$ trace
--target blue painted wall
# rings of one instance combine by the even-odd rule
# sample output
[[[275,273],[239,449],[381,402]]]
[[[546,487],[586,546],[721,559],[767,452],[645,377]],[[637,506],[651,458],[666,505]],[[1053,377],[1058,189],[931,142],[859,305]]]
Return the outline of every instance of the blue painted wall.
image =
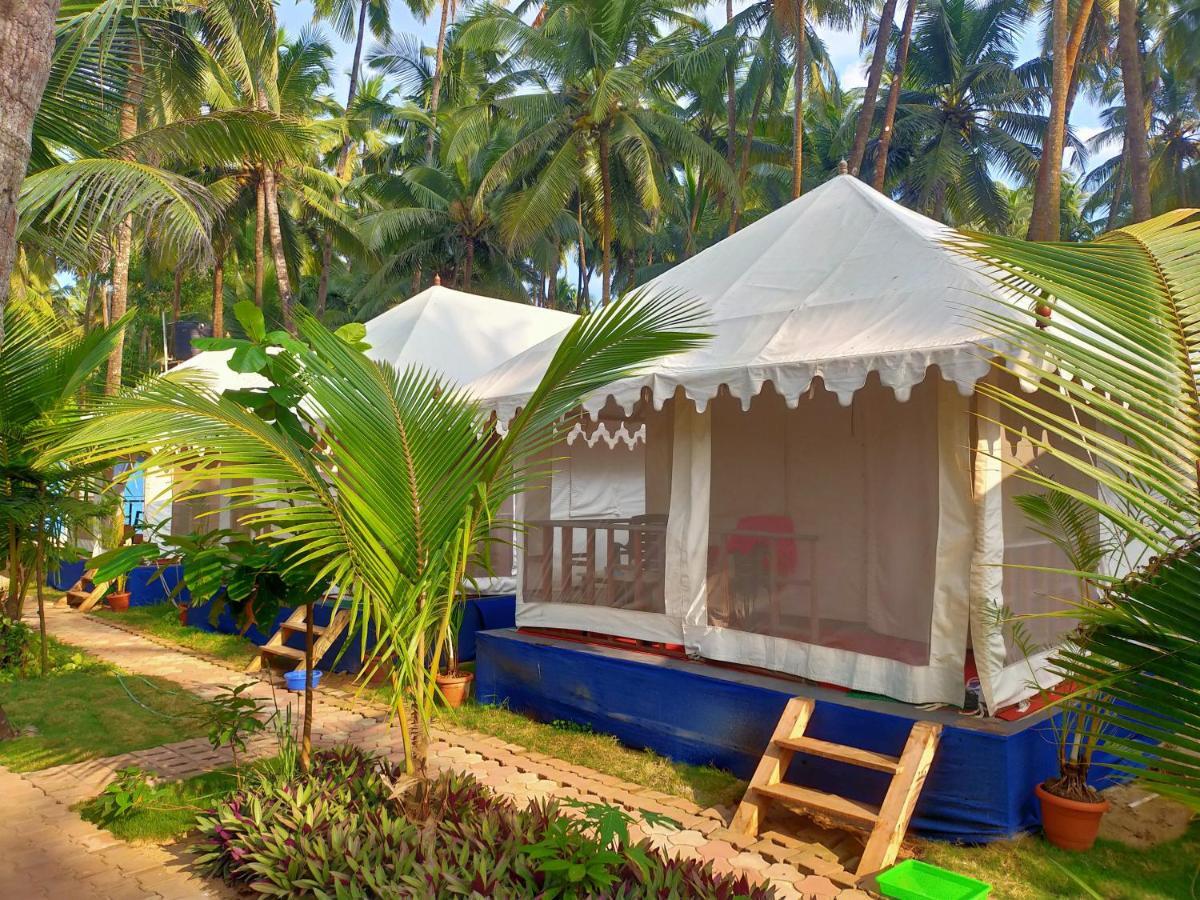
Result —
[[[648,748],[680,762],[715,765],[747,779],[752,773],[789,698],[799,691],[784,680],[736,674],[711,666],[623,652],[609,652],[501,631],[479,634],[475,694],[481,702],[503,704],[547,722],[559,719],[585,723],[636,748]],[[945,723],[941,742],[913,820],[913,828],[927,837],[978,843],[1009,837],[1038,825],[1038,810],[1032,787],[1057,771],[1052,722],[1044,714],[1015,723],[959,718],[956,713],[929,714],[903,704],[857,705],[840,694],[843,701],[819,702],[807,733],[813,737],[898,755],[916,718],[934,718]],[[798,754],[788,780],[878,805],[889,779],[885,774]],[[1112,776],[1101,765],[1093,771],[1097,781]],[[833,692],[819,692],[822,697],[839,697]]]

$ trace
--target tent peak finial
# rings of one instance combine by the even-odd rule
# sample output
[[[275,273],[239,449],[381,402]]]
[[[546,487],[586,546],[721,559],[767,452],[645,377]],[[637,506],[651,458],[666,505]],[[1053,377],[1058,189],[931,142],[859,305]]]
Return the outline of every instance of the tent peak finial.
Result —
[[[848,164],[846,158],[839,159],[838,168],[838,175],[845,175],[849,173]]]
[[[441,281],[440,274],[435,273],[433,280],[433,286],[441,286]]]

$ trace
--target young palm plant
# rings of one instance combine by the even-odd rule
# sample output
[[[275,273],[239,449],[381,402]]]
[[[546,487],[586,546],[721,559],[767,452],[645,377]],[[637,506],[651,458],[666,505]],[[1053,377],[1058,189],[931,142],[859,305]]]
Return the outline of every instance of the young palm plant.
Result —
[[[375,647],[363,647],[364,656],[390,668],[392,705],[399,721],[409,772],[423,770],[427,727],[436,697],[435,678],[470,554],[482,544],[502,501],[545,472],[525,462],[558,434],[559,424],[586,395],[663,355],[694,348],[700,341],[694,308],[670,298],[633,297],[576,323],[562,342],[541,383],[503,438],[488,439],[488,418],[466,393],[421,370],[400,371],[373,361],[309,316],[298,317],[298,340],[278,331],[263,337],[304,387],[305,400],[296,407],[294,427],[276,427],[237,401],[178,375],[165,375],[108,402],[76,432],[65,436],[58,452],[85,461],[138,451],[148,453],[147,464],[175,470],[181,479],[217,464],[234,485],[225,497],[231,509],[242,511],[242,523],[262,529],[262,538],[289,549],[291,564],[313,566],[321,584],[335,584],[350,601],[352,631],[373,632]],[[245,352],[241,365],[265,364],[266,346]]]
[[[1008,361],[1020,375],[1038,371],[1039,389],[1067,402],[1070,414],[1051,414],[1027,394],[985,384],[979,389],[1032,424],[1040,450],[1100,485],[1098,495],[1066,488],[1026,468],[1016,472],[1043,488],[1062,490],[1101,517],[1132,555],[1133,574],[1115,582],[1103,572],[1088,573],[1096,582],[1110,585],[1098,600],[1082,605],[1077,645],[1058,654],[1057,667],[1079,687],[1066,701],[1088,695],[1096,720],[1110,726],[1103,747],[1121,758],[1121,767],[1154,784],[1154,789],[1200,806],[1200,615],[1196,600],[1200,574],[1200,324],[1200,218],[1197,211],[1184,209],[1116,230],[1088,244],[1037,244],[1010,238],[970,235],[959,244],[964,253],[994,268],[1014,294],[1010,309],[987,314],[991,329],[1011,345]]]

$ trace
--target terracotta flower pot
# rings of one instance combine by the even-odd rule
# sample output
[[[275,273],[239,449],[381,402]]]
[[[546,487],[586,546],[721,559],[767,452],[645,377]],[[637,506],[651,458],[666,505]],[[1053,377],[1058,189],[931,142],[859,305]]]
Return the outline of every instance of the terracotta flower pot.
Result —
[[[188,607],[182,605],[178,607],[179,624],[183,626],[188,626]]]
[[[115,612],[121,612],[129,610],[130,596],[130,592],[115,592],[107,595],[106,601],[110,609]]]
[[[1079,801],[1060,797],[1047,791],[1040,784],[1034,789],[1041,805],[1043,828],[1047,839],[1055,846],[1068,851],[1087,851],[1094,845],[1103,815],[1108,811],[1110,804],[1106,799],[1096,803]]]
[[[436,676],[437,686],[446,699],[447,704],[452,708],[459,708],[468,697],[474,676],[472,672],[460,672],[456,674],[440,674]]]

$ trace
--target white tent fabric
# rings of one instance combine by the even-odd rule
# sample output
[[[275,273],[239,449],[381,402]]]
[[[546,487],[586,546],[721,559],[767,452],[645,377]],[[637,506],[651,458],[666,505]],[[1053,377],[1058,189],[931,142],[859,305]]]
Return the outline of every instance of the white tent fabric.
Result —
[[[400,369],[419,367],[441,375],[454,384],[464,384],[489,371],[545,339],[566,332],[577,319],[575,315],[477,295],[435,285],[366,322],[367,356]],[[641,510],[643,477],[638,435],[619,427],[611,433],[603,428],[592,429],[570,442],[552,512],[558,516],[601,514],[632,515]],[[233,350],[202,352],[176,367],[176,371],[197,373],[216,391],[265,387],[268,383],[258,375],[235,373],[227,366]],[[499,592],[513,591],[516,582],[511,570],[497,570],[496,577],[476,579],[478,589]],[[170,512],[170,479],[147,478],[167,500],[153,507],[157,523]],[[623,453],[600,452],[616,445]],[[210,526],[225,525],[214,518]]]
[[[701,412],[722,387],[747,406],[767,381],[794,406],[817,378],[846,405],[872,372],[902,400],[933,364],[966,395],[990,367],[981,348],[993,340],[972,313],[997,295],[994,280],[944,244],[955,232],[886,198],[851,176],[840,176],[657,277],[643,288],[648,294],[671,293],[702,303],[714,338],[696,350],[660,361],[643,375],[613,384],[584,404],[590,413],[598,410],[611,395],[628,413],[647,387],[659,403],[681,389]],[[507,422],[533,390],[558,342],[552,339],[519,356],[471,386]]]
[[[645,288],[648,294],[672,294],[701,303],[712,339],[699,349],[659,361],[635,378],[614,383],[583,402],[591,417],[623,409],[630,432],[646,419],[645,399],[673,411],[672,465],[665,476],[671,499],[665,530],[665,585],[661,615],[633,603],[610,609],[601,602],[548,602],[545,584],[521,584],[517,622],[684,643],[692,654],[782,671],[917,703],[962,703],[965,656],[972,637],[986,705],[992,711],[1032,694],[1029,661],[1015,661],[1011,637],[988,623],[1002,604],[1035,609],[1048,595],[1028,578],[1010,579],[999,566],[1033,553],[1044,566],[1045,546],[1028,540],[1011,502],[1013,457],[982,461],[971,456],[1001,449],[1003,429],[973,428],[974,390],[1000,348],[979,313],[1002,314],[1005,295],[988,273],[946,246],[954,232],[891,201],[846,175],[826,184],[658,277]],[[527,400],[559,341],[555,335],[470,385],[503,427]],[[741,571],[714,571],[722,555],[741,552]],[[777,554],[785,542],[791,546],[787,561],[754,559],[746,548]],[[730,574],[739,580],[736,614],[716,607],[731,602]],[[788,528],[785,538],[753,530],[755,521]],[[800,578],[795,571],[806,565],[825,580]],[[1044,677],[1045,654],[1031,661],[1038,678]],[[822,402],[820,390],[832,392],[837,402]],[[573,595],[605,596],[593,587]],[[925,381],[934,365],[941,377]]]
[[[366,322],[367,356],[389,363],[399,370],[414,366],[437,372],[456,384],[465,384],[547,338],[569,329],[577,317],[571,314],[473,294],[435,285]]]

